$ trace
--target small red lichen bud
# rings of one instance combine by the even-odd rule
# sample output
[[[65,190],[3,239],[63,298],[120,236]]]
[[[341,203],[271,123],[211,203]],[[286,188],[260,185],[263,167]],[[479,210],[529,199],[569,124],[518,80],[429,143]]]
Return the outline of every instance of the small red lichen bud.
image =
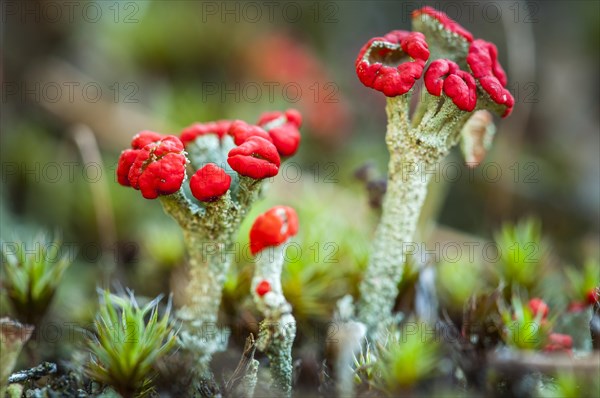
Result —
[[[300,128],[302,124],[302,117],[299,111],[295,109],[289,109],[285,111],[285,115],[287,119],[287,121],[293,124],[298,128]]]
[[[544,346],[544,350],[549,352],[560,351],[571,351],[573,344],[573,340],[570,335],[555,333],[551,333],[548,337],[548,341],[545,347]]]
[[[135,149],[127,149],[121,152],[118,162],[117,173],[117,177],[118,183],[124,186],[131,186],[128,176],[130,169],[134,162],[137,157],[139,150]]]
[[[432,62],[425,73],[424,78],[425,85],[429,93],[436,96],[440,96],[443,88],[444,93],[451,98],[454,104],[461,110],[471,112],[475,108],[477,99],[476,85],[474,77],[466,72],[461,70],[457,64],[452,61],[445,59],[439,59]]]
[[[436,96],[440,96],[443,89],[444,78],[450,73],[452,73],[459,69],[458,65],[450,60],[442,59],[437,59],[430,64],[424,76],[424,82],[427,89],[430,94]]]
[[[423,8],[413,11],[412,16],[413,19],[421,18],[426,17],[430,17],[438,22],[442,27],[445,30],[460,36],[469,42],[473,42],[473,35],[467,30],[443,12],[428,6],[423,7]]]
[[[198,170],[190,179],[190,187],[193,196],[200,201],[205,202],[213,202],[226,193],[230,187],[231,183],[231,177],[220,167],[213,163],[208,163]]]
[[[507,83],[507,79],[506,74],[498,61],[497,50],[496,46],[492,43],[481,39],[477,39],[469,46],[469,53],[467,57],[467,62],[476,79],[491,75],[497,79],[502,87],[505,87]]]
[[[138,150],[136,158],[134,162],[131,166],[129,171],[128,178],[130,184],[134,189],[139,190],[139,178],[142,172],[144,167],[149,163],[151,155],[150,154],[150,150],[141,149],[143,150]],[[149,143],[148,147],[151,145]]]
[[[230,127],[232,122],[228,120],[219,120],[219,121],[203,123],[195,123],[188,127],[183,130],[180,135],[181,140],[184,145],[194,141],[197,137],[208,134],[214,134],[221,138],[227,133]]]
[[[158,133],[146,130],[142,131],[134,136],[131,142],[131,147],[134,149],[142,149],[148,144],[161,140],[164,136]]]
[[[549,313],[549,308],[548,306],[542,299],[538,298],[534,298],[529,301],[528,305],[530,310],[533,312],[534,316],[538,316],[538,314],[542,314],[542,320],[546,319]]]
[[[258,296],[262,297],[266,294],[271,291],[271,287],[270,283],[266,280],[263,280],[257,285],[255,290]]]
[[[506,106],[506,109],[502,116],[503,117],[507,117],[512,111],[514,104],[514,99],[511,93],[499,83],[499,81],[493,76],[486,76],[478,79],[482,87],[487,93],[494,102],[500,105]]]
[[[600,289],[596,288],[592,288],[586,295],[586,296],[588,304],[592,305],[599,301],[600,301]]]
[[[144,150],[150,150],[155,157],[161,157],[167,154],[172,153],[180,153],[184,151],[184,147],[183,144],[178,137],[171,135],[170,136],[166,136],[158,142],[151,144],[148,146],[144,147]]]
[[[429,59],[430,53],[425,37],[421,32],[410,32],[407,36],[401,31],[392,31],[392,35],[396,37],[401,46],[402,50],[409,56],[415,60],[425,62]],[[383,37],[390,37],[389,34]]]
[[[268,111],[270,112],[265,112],[260,116],[258,122],[257,120],[257,125],[262,126],[264,126],[269,123],[273,121],[282,117],[283,115],[284,114],[280,111]]]
[[[272,141],[270,135],[265,130],[258,126],[252,125],[240,120],[235,120],[231,125],[228,134],[232,136],[236,145],[240,145],[244,143],[248,138],[255,136],[263,138],[269,141]]]
[[[301,136],[297,126],[291,123],[287,123],[269,130],[269,135],[278,152],[282,156],[291,156],[295,154],[299,146]]]
[[[185,177],[185,165],[186,161],[184,155],[173,153],[169,153],[156,162],[150,163],[142,173],[139,179],[139,187],[144,198],[149,199],[154,199],[160,195],[169,195],[177,192],[180,188]]]
[[[294,209],[286,206],[277,206],[258,216],[252,226],[250,233],[250,248],[253,255],[267,247],[278,246],[284,243],[292,236],[296,235],[298,231],[298,218]]]
[[[444,82],[444,93],[451,98],[454,104],[460,109],[464,111],[470,112],[474,110],[476,105],[477,99],[476,82],[472,75],[467,72],[459,70],[453,74],[449,75]]]
[[[229,152],[227,162],[232,168],[241,175],[250,177],[256,179],[262,179],[277,175],[281,160],[275,146],[269,141],[260,137],[255,136],[249,138],[241,145],[234,148]]]
[[[185,177],[185,167],[187,160],[183,152],[183,145],[177,136],[166,136],[159,141],[148,144],[142,149],[138,151],[136,158],[131,166],[127,177],[130,184],[133,188],[141,190],[143,196],[147,199],[153,199],[161,195],[169,195],[179,190]]]
[[[300,128],[302,124],[302,117],[299,111],[295,109],[291,108],[284,112],[278,111],[271,111],[263,113],[259,118],[256,125],[263,127],[268,124],[282,117],[282,123],[288,122],[293,124],[297,127]]]
[[[502,117],[508,116],[512,111],[514,104],[514,99],[511,93],[505,88],[507,83],[507,78],[505,73],[497,58],[497,49],[495,44],[479,39],[470,44],[467,62],[473,74],[490,97],[497,104],[504,105],[506,109]]]
[[[294,109],[289,109],[284,112],[268,112],[261,115],[257,124],[261,127],[267,129],[271,140],[276,147],[280,156],[291,156],[296,153],[300,143],[301,137],[299,130],[302,123],[302,118],[300,113]]]
[[[416,80],[421,77],[425,63],[429,57],[429,49],[424,35],[419,32],[409,32],[396,30],[389,33],[383,37],[377,37],[370,40],[360,51],[355,64],[358,79],[366,86],[382,92],[389,97],[405,94],[414,86]],[[405,61],[408,56],[413,60]]]

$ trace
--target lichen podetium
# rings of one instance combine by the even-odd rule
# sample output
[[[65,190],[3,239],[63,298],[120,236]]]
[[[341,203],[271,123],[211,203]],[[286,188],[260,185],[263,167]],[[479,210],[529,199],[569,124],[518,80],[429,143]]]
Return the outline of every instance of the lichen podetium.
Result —
[[[407,245],[414,240],[418,220],[426,195],[431,172],[460,140],[462,130],[471,116],[478,110],[489,110],[503,117],[509,116],[515,101],[506,87],[506,75],[497,60],[497,51],[494,45],[483,40],[474,40],[471,34],[445,14],[428,7],[413,12],[413,25],[415,32],[393,31],[383,36],[371,39],[361,50],[355,64],[358,77],[364,85],[381,92],[387,97],[387,123],[386,143],[390,154],[387,189],[383,202],[381,219],[376,230],[370,258],[360,289],[361,296],[357,307],[358,319],[367,325],[371,334],[375,333],[390,320],[405,262]],[[412,116],[410,112],[411,96],[421,95]],[[414,85],[423,76],[424,85],[420,93]]]
[[[264,315],[264,320],[260,323],[257,347],[266,354],[269,359],[269,367],[272,378],[271,390],[278,396],[291,397],[292,391],[292,374],[293,370],[292,351],[293,342],[296,336],[296,322],[292,312],[292,307],[286,300],[283,294],[281,282],[281,274],[284,263],[286,246],[292,236],[296,235],[298,228],[298,218],[294,209],[286,206],[276,206],[257,217],[250,231],[250,247],[252,254],[256,256],[256,264],[251,286],[254,300],[259,310]]]

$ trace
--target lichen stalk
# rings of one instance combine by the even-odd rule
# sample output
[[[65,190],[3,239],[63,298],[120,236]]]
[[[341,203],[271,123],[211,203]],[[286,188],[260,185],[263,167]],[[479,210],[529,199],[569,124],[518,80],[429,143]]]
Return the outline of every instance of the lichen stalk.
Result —
[[[196,365],[194,371],[205,378],[209,373],[209,365],[213,354],[226,349],[228,330],[218,328],[218,313],[221,301],[223,288],[231,262],[234,242],[234,236],[238,229],[243,216],[241,209],[248,210],[233,202],[228,192],[216,201],[204,204],[202,208],[196,205],[186,197],[184,191],[180,190],[174,194],[161,197],[161,202],[166,213],[175,219],[181,226],[189,260],[188,284],[185,288],[185,301],[175,314],[182,323],[182,330],[179,335],[180,345],[194,354]],[[255,200],[261,183],[259,182],[248,189],[248,195]],[[248,200],[248,206],[253,200]]]
[[[421,121],[427,112],[432,113],[435,109],[440,99],[439,97],[436,97],[429,94],[424,86],[423,86],[418,94],[418,101],[416,105],[415,110],[411,118],[411,127],[416,127]]]
[[[435,167],[445,156],[456,141],[463,118],[467,118],[469,114],[452,107],[450,101],[446,101],[437,112],[426,111],[419,125],[413,128],[410,123],[408,111],[408,96],[388,98],[386,110],[388,118],[386,141],[390,154],[387,190],[383,202],[381,220],[376,230],[370,260],[360,287],[361,297],[358,307],[358,319],[367,325],[371,333],[376,332],[378,326],[391,316],[392,308],[398,293],[398,284],[401,280],[406,256],[406,251],[415,238],[417,223],[427,192],[427,187],[431,174]]]
[[[183,191],[183,189],[179,189],[178,191],[170,195],[161,196],[160,199],[161,204],[165,212],[170,216],[184,229],[191,229],[198,225],[200,220],[199,218],[204,210],[194,205],[188,200]]]
[[[212,355],[216,352],[221,351],[226,347],[228,334],[227,330],[222,330],[217,326],[218,318],[218,313],[222,295],[222,290],[231,261],[230,255],[227,251],[228,245],[223,241],[208,241],[200,234],[190,231],[184,231],[184,239],[189,255],[189,281],[185,289],[185,302],[178,310],[175,316],[182,321],[183,327],[180,335],[181,345],[192,352],[196,357],[196,371],[201,374],[207,372]]]
[[[449,98],[441,97],[434,106],[427,111],[418,125],[410,133],[420,141],[434,148],[435,152],[444,151],[442,158],[459,139],[460,135],[460,131],[472,113],[458,110]],[[436,98],[428,94],[431,97]]]
[[[252,287],[255,303],[265,318],[260,324],[257,345],[258,349],[264,352],[269,359],[269,367],[272,379],[271,389],[276,396],[291,397],[293,364],[292,363],[292,347],[296,333],[296,321],[291,313],[292,308],[283,295],[281,283],[281,274],[284,261],[286,243],[275,247],[268,247],[261,251],[257,257],[255,272],[252,282]],[[270,291],[261,296],[257,292],[257,287],[263,280],[270,283]]]

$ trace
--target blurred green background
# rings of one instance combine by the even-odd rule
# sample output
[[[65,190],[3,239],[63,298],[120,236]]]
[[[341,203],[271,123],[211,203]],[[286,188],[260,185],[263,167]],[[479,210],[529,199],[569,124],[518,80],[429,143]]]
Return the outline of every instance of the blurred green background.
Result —
[[[78,257],[59,296],[63,318],[92,319],[96,286],[109,286],[114,279],[146,296],[178,289],[177,272],[169,278],[172,268],[185,260],[179,230],[156,202],[144,200],[138,192],[118,186],[114,173],[118,156],[134,134],[143,129],[175,134],[194,122],[236,117],[253,123],[263,111],[297,108],[304,114],[303,141],[299,153],[284,166],[265,197],[248,217],[239,239],[244,243],[253,217],[273,204],[289,204],[298,208],[302,232],[298,238],[302,253],[286,270],[289,298],[300,318],[327,320],[336,299],[347,292],[356,294],[356,282],[365,263],[377,214],[369,208],[363,185],[352,177],[355,169],[370,159],[384,174],[386,162],[384,97],[362,86],[354,73],[354,60],[362,44],[393,29],[410,29],[410,11],[424,5],[439,7],[479,37],[496,43],[517,104],[511,117],[499,122],[495,143],[484,164],[472,171],[465,167],[457,150],[436,174],[427,214],[449,230],[488,239],[501,223],[532,214],[540,219],[556,253],[570,262],[581,264],[586,257],[598,257],[600,203],[599,68],[599,3],[591,1],[476,2],[328,1],[257,2],[145,1],[5,1],[2,7],[3,34],[1,236],[8,240],[16,232],[26,236],[40,228],[59,231]],[[234,273],[226,289],[226,311],[237,317],[237,302],[247,296],[249,272]],[[243,270],[252,260],[246,256],[235,270]]]

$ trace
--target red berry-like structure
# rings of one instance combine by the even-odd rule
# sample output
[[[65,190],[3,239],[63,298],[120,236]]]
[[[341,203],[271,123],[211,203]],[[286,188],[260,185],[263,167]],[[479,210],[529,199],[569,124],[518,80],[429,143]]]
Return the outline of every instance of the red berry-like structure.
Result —
[[[449,97],[459,109],[469,112],[473,111],[476,105],[477,97],[477,89],[474,77],[467,72],[460,70],[460,68],[455,62],[445,59],[437,59],[430,64],[424,76],[424,83],[429,93],[436,96],[440,96],[443,91]]]
[[[213,163],[208,163],[196,172],[190,179],[190,188],[193,196],[200,201],[205,202],[212,202],[224,195],[229,190],[231,183],[231,177],[220,167]]]
[[[159,141],[148,144],[138,152],[137,156],[129,171],[128,178],[131,186],[141,191],[145,199],[154,199],[161,195],[169,195],[179,190],[185,177],[185,168],[187,160],[183,152],[184,150],[182,142],[175,136],[166,136]]]
[[[271,291],[271,284],[266,280],[262,280],[256,287],[255,291],[258,296],[262,297],[266,294]]]
[[[161,195],[169,195],[179,190],[185,177],[185,168],[187,161],[182,143],[177,136],[164,136],[150,132],[142,132],[135,136],[132,142],[134,148],[123,151],[119,159],[117,170],[118,181],[121,185],[128,186],[141,191],[144,198],[149,199],[154,199]]]
[[[270,135],[264,129],[260,127],[255,125],[251,125],[241,120],[237,120],[232,123],[228,132],[228,134],[232,136],[236,145],[241,145],[251,137],[259,137],[272,142]]]
[[[301,138],[299,130],[302,123],[302,118],[299,112],[294,109],[289,109],[284,112],[269,112],[262,115],[257,123],[257,125],[267,129],[270,139],[273,143],[282,157],[288,157],[295,154],[299,146]]]
[[[151,143],[156,142],[160,140],[164,137],[162,134],[147,130],[142,131],[134,136],[131,142],[132,149],[143,149],[147,145]]]
[[[234,148],[229,152],[227,161],[231,168],[243,176],[250,177],[254,179],[263,179],[277,175],[281,161],[276,147],[269,141],[263,138],[256,136],[252,136],[240,145]]]
[[[129,172],[140,150],[136,149],[125,149],[121,154],[118,161],[117,172],[117,177],[118,183],[124,186],[131,186],[129,179]]]
[[[278,246],[286,242],[291,237],[297,234],[298,230],[298,218],[294,209],[286,206],[276,206],[257,217],[250,231],[250,245],[251,253],[254,255],[267,247]]]
[[[505,73],[497,58],[497,49],[495,44],[479,39],[473,41],[469,48],[469,53],[467,57],[467,62],[475,78],[477,79],[481,86],[494,102],[500,105],[504,105],[506,109],[502,116],[505,117],[511,113],[514,105],[514,99],[512,95],[506,88],[507,78]]]

